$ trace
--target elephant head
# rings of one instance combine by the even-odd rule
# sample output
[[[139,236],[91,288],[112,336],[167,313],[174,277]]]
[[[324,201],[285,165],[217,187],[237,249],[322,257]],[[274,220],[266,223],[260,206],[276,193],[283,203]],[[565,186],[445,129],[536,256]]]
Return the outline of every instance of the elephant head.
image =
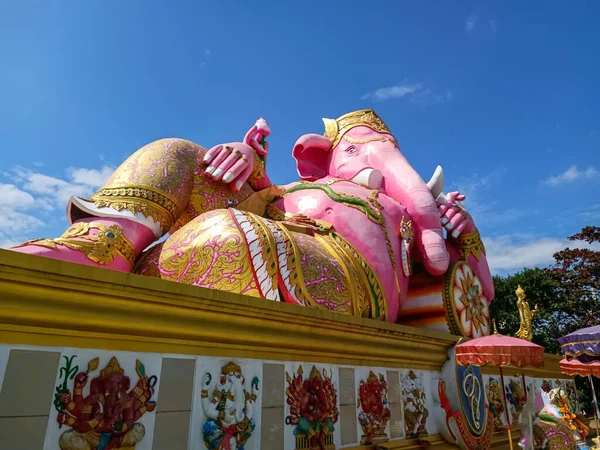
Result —
[[[337,119],[323,119],[325,126],[325,135],[308,134],[299,138],[293,149],[293,156],[297,163],[297,170],[302,180],[314,181],[328,177],[350,180],[374,189],[378,189],[404,205],[411,217],[415,226],[416,243],[426,268],[431,275],[441,275],[448,269],[449,258],[444,239],[436,199],[441,193],[443,185],[443,173],[439,166],[430,182],[426,183],[410,164],[399,149],[398,143],[385,124],[374,111],[368,109],[349,113]]]

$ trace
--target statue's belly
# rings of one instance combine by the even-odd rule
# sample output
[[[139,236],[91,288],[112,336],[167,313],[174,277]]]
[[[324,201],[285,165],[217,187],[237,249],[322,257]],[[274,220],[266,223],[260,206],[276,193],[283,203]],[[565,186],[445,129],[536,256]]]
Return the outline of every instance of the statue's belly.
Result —
[[[386,294],[389,317],[396,317],[398,310],[398,284],[401,290],[402,298],[406,294],[408,283],[404,278],[403,274],[397,270],[401,265],[400,252],[400,243],[396,229],[396,223],[399,224],[402,216],[403,208],[396,203],[390,204],[391,200],[384,198],[380,198],[378,203],[382,205],[381,209],[364,198],[354,196],[362,201],[354,204],[346,202],[334,201],[324,192],[317,190],[305,190],[291,193],[276,202],[275,206],[284,212],[303,215],[330,223],[338,233],[351,243],[373,268],[379,277]],[[391,207],[397,210],[390,211]]]

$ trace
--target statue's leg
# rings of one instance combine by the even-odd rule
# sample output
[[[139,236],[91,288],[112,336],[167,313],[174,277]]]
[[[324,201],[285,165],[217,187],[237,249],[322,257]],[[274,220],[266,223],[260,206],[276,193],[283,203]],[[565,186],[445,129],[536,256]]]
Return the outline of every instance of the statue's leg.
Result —
[[[239,192],[233,194],[228,186],[203,175],[205,149],[197,144],[181,139],[163,139],[146,145],[131,156],[117,169],[106,183],[89,199],[72,197],[69,201],[67,212],[71,227],[60,238],[31,241],[12,249],[19,252],[27,253],[84,264],[101,266],[121,271],[130,271],[139,256],[145,248],[171,230],[176,230],[197,215],[215,208],[225,207],[243,200],[252,192],[246,184]]]
[[[64,432],[60,435],[58,445],[61,450],[91,450],[91,446],[82,434],[74,430],[69,430]]]
[[[159,247],[149,250],[135,267],[135,272],[193,285],[339,312],[345,314],[382,318],[385,316],[385,298],[376,274],[366,263],[361,265],[360,256],[353,247],[334,233],[321,233],[316,229],[296,224],[277,222],[265,219],[254,214],[233,209],[214,211],[201,215],[175,232]]]

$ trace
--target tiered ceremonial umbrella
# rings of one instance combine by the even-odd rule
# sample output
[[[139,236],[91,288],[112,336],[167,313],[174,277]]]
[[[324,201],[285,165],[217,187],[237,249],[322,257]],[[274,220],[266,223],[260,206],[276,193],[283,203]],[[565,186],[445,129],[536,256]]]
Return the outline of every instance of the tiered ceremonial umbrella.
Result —
[[[570,375],[579,375],[584,377],[588,377],[593,398],[594,407],[593,411],[595,420],[597,436],[597,441],[600,437],[600,433],[598,421],[600,414],[598,410],[598,404],[594,387],[592,376],[600,377],[600,325],[581,329],[558,339],[558,341],[561,345],[561,350],[565,358],[560,361],[561,372]]]
[[[540,367],[544,365],[544,348],[523,339],[498,334],[494,322],[494,334],[471,340],[455,346],[457,363],[461,365],[468,365],[483,366],[490,365],[499,367],[504,401],[507,406],[506,395],[502,367],[516,367],[520,368],[528,366]],[[508,407],[505,408],[510,449],[513,450],[513,445]],[[525,392],[528,387],[524,386]]]

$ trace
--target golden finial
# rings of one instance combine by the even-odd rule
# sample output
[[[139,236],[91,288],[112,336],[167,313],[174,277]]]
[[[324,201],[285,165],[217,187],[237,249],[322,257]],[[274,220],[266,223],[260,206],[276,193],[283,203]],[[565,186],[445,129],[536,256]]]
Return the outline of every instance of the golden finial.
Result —
[[[496,335],[498,334],[498,332],[495,319],[493,321],[493,334]]]
[[[392,134],[381,118],[371,109],[364,109],[345,114],[337,119],[331,119],[323,118],[325,129],[324,136],[332,142],[332,149],[338,144],[344,134],[351,129],[358,126],[365,126],[379,133]]]

